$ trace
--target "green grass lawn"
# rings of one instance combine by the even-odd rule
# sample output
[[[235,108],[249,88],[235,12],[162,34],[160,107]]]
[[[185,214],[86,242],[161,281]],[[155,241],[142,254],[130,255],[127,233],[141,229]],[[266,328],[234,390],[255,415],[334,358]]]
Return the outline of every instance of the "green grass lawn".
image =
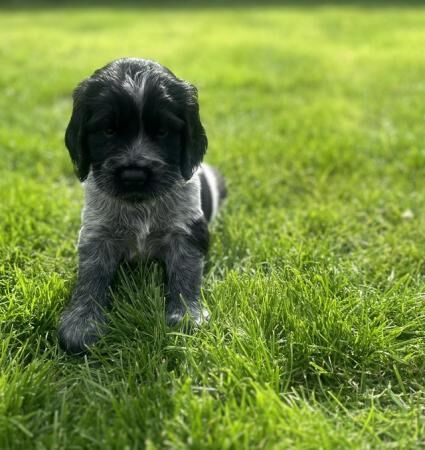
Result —
[[[370,7],[348,2],[340,6],[317,7],[299,6],[184,8],[109,8],[0,10],[0,434],[0,449],[290,449],[425,448],[425,8],[412,6]],[[172,332],[164,326],[162,288],[156,267],[145,267],[131,274],[121,273],[115,289],[110,331],[87,358],[70,358],[56,344],[56,322],[76,280],[76,243],[83,195],[62,140],[71,110],[71,91],[80,80],[105,63],[120,56],[139,56],[158,60],[199,87],[202,118],[210,140],[207,161],[220,167],[228,180],[230,197],[215,227],[203,288],[203,298],[211,314],[211,322],[192,336]]]

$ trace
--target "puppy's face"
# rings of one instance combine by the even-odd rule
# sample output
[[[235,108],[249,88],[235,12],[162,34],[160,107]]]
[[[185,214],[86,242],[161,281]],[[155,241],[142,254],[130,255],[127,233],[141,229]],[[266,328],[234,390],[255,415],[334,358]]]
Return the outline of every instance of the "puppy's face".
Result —
[[[121,59],[113,62],[95,72],[90,78],[82,82],[74,92],[74,106],[72,116],[65,135],[65,141],[80,179],[84,180],[91,170],[97,186],[109,195],[129,201],[140,201],[160,195],[173,187],[177,183],[190,178],[202,159],[207,147],[207,137],[200,121],[196,90],[192,85],[176,78],[169,70],[154,62],[138,59]]]

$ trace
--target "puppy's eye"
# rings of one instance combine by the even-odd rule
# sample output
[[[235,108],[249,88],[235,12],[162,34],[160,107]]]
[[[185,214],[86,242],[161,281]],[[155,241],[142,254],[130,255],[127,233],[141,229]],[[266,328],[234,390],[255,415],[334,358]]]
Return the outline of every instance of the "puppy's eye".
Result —
[[[115,136],[117,132],[115,128],[111,127],[107,127],[109,128],[105,128],[103,132],[106,137],[111,137]]]
[[[156,134],[158,138],[163,138],[167,137],[168,133],[168,130],[165,128],[162,127],[157,130]]]

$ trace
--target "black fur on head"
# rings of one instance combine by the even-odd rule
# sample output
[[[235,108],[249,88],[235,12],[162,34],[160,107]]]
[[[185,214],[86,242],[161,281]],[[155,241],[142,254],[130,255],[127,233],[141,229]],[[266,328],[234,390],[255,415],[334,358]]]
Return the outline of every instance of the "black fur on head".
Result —
[[[89,78],[80,83],[73,93],[73,111],[65,136],[65,142],[80,180],[85,181],[91,169],[96,184],[104,191],[111,195],[134,201],[150,197],[170,189],[177,182],[190,179],[202,160],[207,147],[207,138],[199,116],[199,108],[196,88],[190,84],[177,78],[171,71],[157,63],[149,60],[125,58],[113,62],[98,70]]]

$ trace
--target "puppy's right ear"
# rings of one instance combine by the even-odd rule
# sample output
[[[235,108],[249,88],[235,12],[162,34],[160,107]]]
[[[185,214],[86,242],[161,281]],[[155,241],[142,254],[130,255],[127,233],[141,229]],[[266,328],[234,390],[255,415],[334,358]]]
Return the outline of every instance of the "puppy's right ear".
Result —
[[[86,120],[86,109],[84,104],[84,100],[86,87],[86,82],[84,81],[76,88],[73,94],[73,109],[71,118],[65,133],[65,144],[69,152],[70,156],[75,168],[76,173],[81,182],[87,178],[90,168],[90,160],[86,140],[85,122]]]

